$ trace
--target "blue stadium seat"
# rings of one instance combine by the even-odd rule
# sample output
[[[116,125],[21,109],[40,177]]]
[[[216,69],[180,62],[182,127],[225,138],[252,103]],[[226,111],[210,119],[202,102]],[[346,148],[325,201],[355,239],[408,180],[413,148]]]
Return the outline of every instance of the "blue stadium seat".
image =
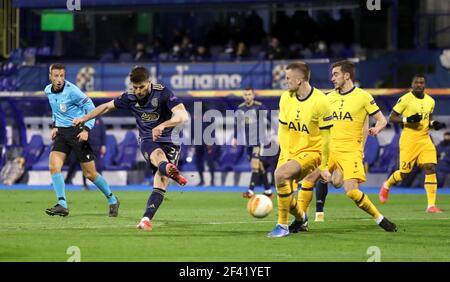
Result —
[[[225,52],[218,54],[217,58],[216,56],[217,61],[227,62],[232,60],[232,57],[230,53],[226,53]]]
[[[378,157],[379,153],[379,143],[377,138],[372,136],[368,136],[364,149],[364,163],[370,166],[374,164]]]
[[[50,56],[51,54],[51,47],[49,46],[42,46],[44,47],[40,47],[37,52],[37,55],[42,56]]]
[[[211,45],[210,52],[212,59],[216,59],[219,54],[223,52],[224,49],[223,46],[219,45],[213,45],[212,47]]]
[[[250,168],[247,161],[245,164],[246,159],[245,152],[245,148],[242,146],[238,146],[234,147],[226,144],[223,148],[219,163],[218,171],[248,171]]]
[[[133,60],[133,58],[131,54],[129,53],[121,53],[119,57],[119,61],[122,62],[132,62]]]
[[[106,63],[108,62],[112,62],[114,61],[114,57],[113,54],[108,52],[108,53],[103,54],[100,58],[100,62]]]
[[[118,164],[122,167],[126,168],[131,169],[136,162],[136,156],[138,148],[137,138],[134,132],[132,131],[128,131],[125,136],[124,140],[118,145],[118,153],[115,159],[116,164]]]
[[[260,52],[263,51],[263,46],[259,44],[255,45],[251,45],[249,48],[249,52],[251,57],[253,58],[257,58]]]
[[[25,160],[26,169],[30,169],[38,160],[41,154],[44,149],[44,143],[41,135],[33,135],[30,141],[26,146],[22,154]]]
[[[389,172],[394,169],[394,167],[398,166],[399,144],[400,133],[396,133],[390,143],[384,146],[381,146],[382,152],[378,159],[373,165],[374,166],[369,167],[369,172],[377,173],[381,173],[381,172],[385,173]]]
[[[32,170],[45,170],[45,171],[49,170],[49,166],[48,165],[49,161],[49,157],[51,150],[52,145],[49,146],[45,146],[45,147],[37,162],[36,163],[32,165]]]
[[[114,157],[117,153],[117,143],[116,138],[112,135],[107,134],[106,137],[106,153],[103,158],[105,169],[108,169],[108,167],[114,166],[113,161]]]
[[[138,147],[136,135],[132,131],[128,131],[125,136],[123,141],[117,146],[117,150],[115,152],[111,152],[111,159],[105,157],[104,162],[105,160],[105,170],[124,170],[131,169],[135,165],[136,161],[136,156]],[[107,151],[108,149],[108,142],[114,142],[111,137],[107,138]]]
[[[18,48],[14,50],[10,56],[9,59],[10,60],[13,62],[21,62],[23,59],[23,49],[19,48]]]
[[[25,49],[24,54],[24,56],[36,56],[37,52],[37,48],[33,47],[28,47],[30,48]]]

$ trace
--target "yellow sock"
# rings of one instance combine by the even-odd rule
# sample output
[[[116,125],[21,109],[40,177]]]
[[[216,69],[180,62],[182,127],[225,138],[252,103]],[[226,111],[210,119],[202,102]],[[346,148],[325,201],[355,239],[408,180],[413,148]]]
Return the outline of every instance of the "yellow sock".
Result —
[[[281,196],[279,195],[277,196],[278,200],[278,224],[288,225],[289,214],[290,208],[290,204],[292,200],[292,193],[291,195],[285,196]]]
[[[287,182],[281,185],[277,185],[276,187],[277,191],[278,207],[278,222],[276,223],[286,225],[288,224],[289,214],[292,198],[293,191],[291,186],[292,186],[290,181]]]
[[[436,174],[429,174],[425,175],[425,180],[424,187],[426,191],[427,199],[428,203],[428,207],[433,206],[435,206],[436,200],[437,185],[437,181]]]
[[[298,205],[298,200],[293,196],[291,197],[290,208],[290,212],[294,217],[295,215],[296,220],[300,221],[303,220],[304,214],[304,213],[301,208],[299,204]]]
[[[301,188],[298,194],[298,204],[300,208],[303,212],[307,212],[309,206],[313,196],[313,191],[314,183],[303,179],[302,183]]]
[[[392,185],[394,185],[399,182],[402,181],[401,174],[400,170],[396,170],[388,179],[386,182],[388,190]]]
[[[296,180],[292,180],[290,184],[293,192],[297,191],[298,187],[298,181]]]
[[[347,192],[346,195],[355,202],[358,207],[363,210],[369,214],[375,219],[381,218],[381,214],[377,209],[374,204],[370,201],[369,197],[358,189],[354,189]]]

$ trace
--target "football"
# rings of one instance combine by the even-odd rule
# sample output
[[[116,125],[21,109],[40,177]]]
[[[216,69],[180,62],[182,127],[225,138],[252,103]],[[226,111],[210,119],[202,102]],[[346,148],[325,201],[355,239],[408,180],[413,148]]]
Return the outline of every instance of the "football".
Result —
[[[268,197],[264,195],[260,194],[259,195],[255,195],[249,199],[247,206],[248,211],[253,217],[258,218],[263,218],[269,215],[272,210],[273,207],[272,200]]]

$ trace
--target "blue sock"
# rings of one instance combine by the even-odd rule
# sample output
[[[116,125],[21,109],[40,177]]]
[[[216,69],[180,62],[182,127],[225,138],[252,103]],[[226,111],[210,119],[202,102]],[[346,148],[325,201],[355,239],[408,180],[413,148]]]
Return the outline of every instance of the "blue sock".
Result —
[[[166,165],[167,167],[168,162],[164,161],[161,161],[158,165],[158,169],[161,174],[165,176],[167,176]]]
[[[260,172],[256,170],[252,170],[251,178],[248,190],[252,190],[253,191],[255,187],[260,176],[259,173]]]
[[[117,204],[117,200],[115,196],[113,195],[109,186],[105,179],[99,174],[98,174],[94,182],[94,183],[98,188],[98,189],[102,191],[102,193],[107,197],[109,205],[113,204]]]
[[[316,212],[323,212],[324,210],[324,206],[326,198],[328,191],[328,184],[323,182],[320,179],[318,182],[317,180],[316,191]]]
[[[165,190],[158,188],[153,188],[153,190],[149,198],[147,203],[147,207],[143,217],[147,217],[151,220],[154,216],[156,212],[161,204],[164,198]]]
[[[60,173],[51,174],[51,175],[53,186],[54,189],[58,200],[58,204],[64,207],[65,208],[67,208],[67,204],[65,196],[65,186],[64,179],[61,173],[59,172]]]

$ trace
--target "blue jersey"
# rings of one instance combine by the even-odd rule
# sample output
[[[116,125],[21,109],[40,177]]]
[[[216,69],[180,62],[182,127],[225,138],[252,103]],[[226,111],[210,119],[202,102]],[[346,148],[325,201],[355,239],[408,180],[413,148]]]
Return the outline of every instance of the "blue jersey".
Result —
[[[120,109],[127,109],[132,113],[136,120],[140,138],[141,140],[152,139],[152,129],[164,122],[171,119],[172,115],[171,109],[173,108],[181,103],[177,97],[170,90],[159,84],[151,84],[151,88],[149,93],[143,100],[138,100],[134,94],[125,93],[114,100],[114,107]],[[166,142],[175,143],[179,140],[172,140],[171,135],[174,128],[165,128],[160,138],[154,142],[168,143]]]
[[[266,144],[269,142],[267,134],[267,129],[270,125],[270,122],[267,108],[259,101],[254,101],[252,105],[247,105],[245,102],[239,105],[236,113],[235,126],[235,138],[237,138],[239,143],[242,144],[243,141],[246,146],[258,146],[262,144]]]
[[[52,111],[52,119],[56,126],[57,127],[72,127],[72,122],[74,118],[82,117],[83,116],[94,109],[95,107],[91,99],[84,94],[78,87],[66,80],[65,83],[61,90],[57,91],[53,91],[52,84],[46,86],[44,91],[49,100]],[[93,128],[95,121],[94,119],[85,123],[85,126],[91,129]]]

